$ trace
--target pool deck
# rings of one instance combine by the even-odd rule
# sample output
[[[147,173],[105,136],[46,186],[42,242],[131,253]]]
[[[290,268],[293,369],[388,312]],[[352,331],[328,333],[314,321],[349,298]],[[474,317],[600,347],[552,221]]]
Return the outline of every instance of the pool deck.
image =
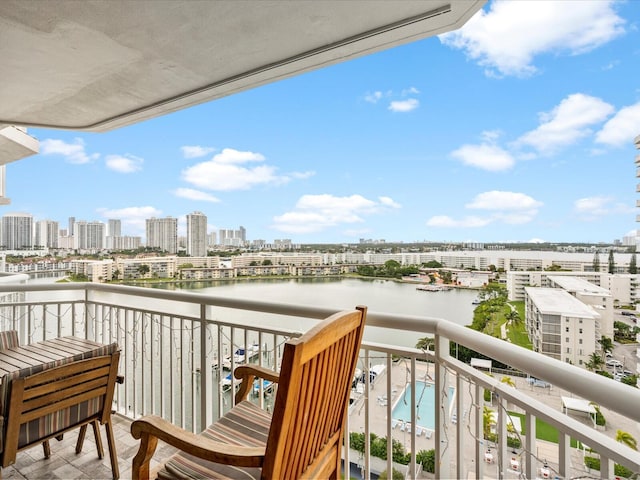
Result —
[[[401,397],[409,374],[407,361],[392,364],[391,374],[392,394],[389,405],[377,399],[386,395],[388,371],[379,374],[371,385],[369,395],[370,400],[369,431],[381,437],[387,437],[387,416],[392,411],[395,404]],[[510,377],[515,383],[518,390],[562,412],[562,396],[571,396],[571,393],[557,388],[540,388],[528,384],[525,378]],[[618,428],[630,433],[636,438],[640,438],[640,425],[632,424],[625,417],[601,407],[602,412],[607,421],[606,434],[614,439]],[[557,471],[559,454],[558,444],[537,440],[535,456],[539,460],[535,470],[539,473],[545,460],[551,469]],[[475,440],[470,436],[475,415],[475,408],[468,408],[475,403],[468,388],[462,390],[464,410],[462,417],[456,419],[471,427],[465,430],[465,443],[471,445]],[[354,432],[364,432],[365,412],[365,398],[363,394],[349,409],[349,431]],[[571,465],[573,473],[589,474],[584,467],[582,450],[571,449]],[[402,443],[408,451],[411,445],[413,432],[402,431],[400,422],[391,431],[391,436]],[[446,434],[451,445],[450,455],[451,465],[451,473],[455,475],[455,443],[457,431],[455,423],[451,422]],[[416,451],[435,449],[435,434],[427,438],[423,434],[415,436]],[[465,479],[475,479],[473,449],[470,448],[465,456]],[[434,366],[423,362],[417,362],[415,376],[417,381],[424,380],[425,374],[433,376]],[[483,463],[483,478],[497,478],[497,457],[494,463]],[[456,379],[455,373],[449,372],[447,376],[449,386],[455,387]],[[386,461],[372,458],[372,466],[386,468]],[[572,415],[571,417],[592,427],[589,418]],[[525,413],[510,403],[507,407],[510,411]],[[482,404],[496,410],[496,405],[491,405],[481,400]],[[512,478],[517,478],[517,473],[506,469]],[[521,464],[524,457],[520,457],[521,450],[518,450],[518,459]],[[423,474],[423,478],[433,478],[433,475]],[[357,458],[351,458],[351,462],[358,462]],[[495,378],[500,380],[501,375],[495,374]],[[451,411],[456,403],[452,402]],[[470,390],[475,393],[475,387]]]

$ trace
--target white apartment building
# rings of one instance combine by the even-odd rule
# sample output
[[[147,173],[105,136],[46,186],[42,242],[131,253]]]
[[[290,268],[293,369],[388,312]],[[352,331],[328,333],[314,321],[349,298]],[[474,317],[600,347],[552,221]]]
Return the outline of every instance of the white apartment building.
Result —
[[[121,220],[119,219],[109,219],[107,223],[108,228],[107,233],[108,236],[115,237],[120,237],[121,235]]]
[[[103,282],[113,280],[114,262],[110,259],[105,260],[72,260],[70,266],[72,272],[77,275],[84,275],[92,282]]]
[[[32,215],[25,213],[9,213],[2,216],[1,231],[1,246],[6,250],[10,250],[33,249],[33,219]]]
[[[49,248],[58,248],[58,242],[59,222],[48,220],[42,220],[37,222],[36,222],[34,246]]]
[[[548,277],[549,286],[553,288],[561,288],[585,304],[591,306],[595,311],[599,313],[600,317],[595,323],[596,327],[595,335],[597,340],[605,335],[613,340],[614,331],[613,324],[614,320],[613,305],[613,299],[611,294],[608,289],[593,284],[581,278],[570,276],[559,275]]]
[[[559,288],[525,287],[526,328],[535,351],[559,360],[581,366],[588,362],[590,354],[598,350],[598,346],[596,342],[596,321],[601,317],[592,307],[585,304],[564,290]]]
[[[142,244],[142,238],[138,236],[114,236],[116,237],[106,236],[106,248],[112,250],[135,250],[140,248]]]
[[[77,221],[74,225],[74,248],[80,250],[100,250],[104,248],[105,228],[105,224],[101,222],[95,222]]]
[[[158,248],[171,254],[177,253],[178,247],[177,224],[177,219],[172,217],[162,218],[155,218],[146,219],[146,243],[147,247]]]
[[[119,274],[118,279],[155,278],[175,278],[177,269],[178,259],[175,255],[164,257],[126,258],[117,258],[115,266]],[[146,273],[142,273],[141,266],[147,265],[149,271]]]
[[[522,301],[525,297],[525,287],[529,286],[538,287],[547,287],[551,286],[549,279],[558,276],[569,276],[581,279],[589,283],[606,289],[610,294],[614,306],[629,305],[640,301],[640,291],[637,287],[640,279],[640,274],[613,274],[592,272],[564,271],[510,271],[506,273],[508,298],[514,301]]]
[[[187,227],[186,250],[187,255],[197,257],[206,256],[207,252],[207,217],[201,212],[196,212],[186,215]]]

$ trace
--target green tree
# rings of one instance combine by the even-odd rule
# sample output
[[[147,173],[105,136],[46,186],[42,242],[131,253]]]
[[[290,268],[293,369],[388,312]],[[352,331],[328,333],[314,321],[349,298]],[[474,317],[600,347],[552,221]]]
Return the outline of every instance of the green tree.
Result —
[[[266,259],[262,261],[262,265],[265,266],[269,266],[273,264],[271,260],[267,259]]]
[[[516,386],[515,382],[514,381],[511,377],[507,376],[503,376],[501,379],[501,383],[503,383],[510,386],[515,388]]]
[[[434,260],[432,260],[428,262],[422,265],[427,268],[442,268],[442,264]]]
[[[636,253],[634,252],[631,257],[628,270],[629,274],[636,274],[638,273],[636,259]]]
[[[493,419],[493,410],[486,406],[483,406],[483,429],[484,437],[487,438],[490,436],[491,430],[491,426],[495,423]]]
[[[138,266],[138,269],[137,269],[141,276],[143,276],[149,273],[150,269],[149,265],[145,264],[142,264]]]
[[[608,265],[608,273],[610,274],[614,274],[615,270],[615,265],[614,256],[613,249],[609,250]]]
[[[592,352],[590,355],[589,360],[585,363],[585,367],[589,370],[592,371],[596,371],[600,369],[604,363],[604,362],[601,355],[600,355],[596,352]]]
[[[603,335],[599,341],[601,349],[605,354],[608,353],[612,352],[614,347],[613,341],[611,338],[604,336]]]
[[[420,450],[416,455],[416,462],[421,464],[424,471],[431,473],[435,473],[435,452],[434,448],[429,450]]]
[[[435,349],[435,339],[431,337],[424,337],[419,339],[415,346],[415,348],[420,349],[426,351],[434,351]]]
[[[600,264],[599,253],[597,250],[594,255],[593,264],[592,263],[594,272],[599,272],[600,270]]]
[[[615,440],[626,445],[634,450],[637,450],[637,441],[630,433],[621,430],[617,430]]]

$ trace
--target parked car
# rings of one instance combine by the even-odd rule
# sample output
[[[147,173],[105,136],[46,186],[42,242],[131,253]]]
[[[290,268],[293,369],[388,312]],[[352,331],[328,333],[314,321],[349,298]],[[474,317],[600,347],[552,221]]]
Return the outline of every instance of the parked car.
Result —
[[[534,377],[529,377],[528,376],[527,381],[530,385],[537,387],[546,388],[551,388],[551,384],[542,380],[538,379]]]
[[[606,361],[606,365],[610,367],[617,367],[622,366],[622,363],[616,359],[610,358],[607,360]]]

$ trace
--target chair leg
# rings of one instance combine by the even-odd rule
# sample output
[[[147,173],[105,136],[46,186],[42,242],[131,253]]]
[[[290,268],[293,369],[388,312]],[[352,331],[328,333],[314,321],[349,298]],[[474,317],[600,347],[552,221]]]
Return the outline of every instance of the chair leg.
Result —
[[[107,439],[109,451],[112,470],[114,480],[119,480],[119,471],[118,462],[114,437],[112,423],[110,418],[104,425],[106,430],[107,435]]]
[[[104,457],[104,450],[103,446],[102,439],[99,428],[99,424],[97,420],[94,420],[91,424],[93,429],[96,446],[98,451],[98,455],[99,459],[105,458]]]
[[[51,454],[49,441],[47,440],[42,443],[44,455],[45,459],[49,459]]]
[[[76,450],[76,454],[79,454],[82,450],[85,436],[87,427],[86,423],[80,427],[80,429],[79,434],[77,442],[75,452]]]

